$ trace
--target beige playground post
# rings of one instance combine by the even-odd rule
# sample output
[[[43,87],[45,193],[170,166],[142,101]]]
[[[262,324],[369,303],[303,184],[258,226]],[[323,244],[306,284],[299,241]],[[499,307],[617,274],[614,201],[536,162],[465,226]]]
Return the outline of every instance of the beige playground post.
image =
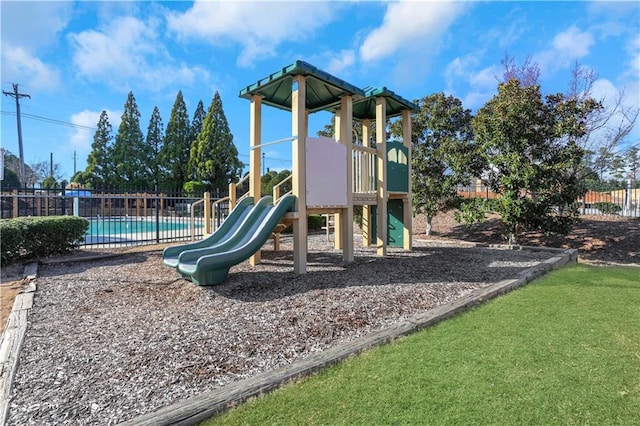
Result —
[[[252,95],[250,102],[250,159],[249,196],[252,196],[255,204],[261,197],[261,150],[260,146],[261,142],[261,113],[262,97],[259,95]],[[250,263],[253,267],[261,262],[261,251],[259,248],[250,258]]]
[[[377,194],[377,254],[380,256],[386,256],[388,225],[387,224],[387,204],[388,200],[387,181],[387,161],[386,138],[386,100],[382,97],[376,97],[376,136],[378,161]]]
[[[403,200],[403,226],[404,240],[403,248],[406,250],[412,250],[412,190],[411,186],[412,166],[412,145],[411,140],[412,136],[411,127],[411,110],[405,109],[402,113],[402,121],[403,125],[402,129],[403,133],[403,144],[407,149],[408,173],[408,179],[409,179],[407,196]]]
[[[306,101],[306,80],[304,76],[298,75],[292,79],[292,98],[291,102],[292,122],[292,134],[295,139],[292,142],[292,194],[297,197],[296,203],[297,219],[293,223],[294,263],[294,274],[306,274],[307,252],[307,223],[306,200],[306,148],[307,126]]]
[[[353,220],[353,139],[352,135],[353,115],[353,100],[351,95],[345,95],[341,97],[340,120],[340,129],[341,143],[346,146],[346,153],[347,159],[346,164],[347,186],[347,207],[342,209],[340,214],[341,232],[339,236],[342,241],[343,260],[349,262],[354,261],[353,233],[354,229]],[[338,239],[336,233],[336,240]]]
[[[362,219],[363,223],[362,228],[363,246],[368,247],[371,243],[372,229],[371,216],[371,206],[366,204],[362,206]],[[362,121],[362,144],[366,147],[371,147],[371,136],[370,134],[371,122],[368,118]],[[369,167],[365,167],[363,171],[363,181],[367,182],[371,179]]]
[[[342,237],[343,229],[341,217],[340,213],[336,213],[334,216],[334,250],[341,250],[343,247],[343,241]],[[342,128],[341,125],[341,111],[339,108],[334,115],[334,139],[337,141],[341,141]]]

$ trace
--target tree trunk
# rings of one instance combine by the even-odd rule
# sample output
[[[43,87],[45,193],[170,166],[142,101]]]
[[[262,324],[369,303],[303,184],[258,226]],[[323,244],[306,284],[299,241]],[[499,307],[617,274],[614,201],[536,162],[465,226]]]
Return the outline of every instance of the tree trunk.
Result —
[[[425,233],[427,236],[431,235],[432,225],[432,216],[428,215],[425,215],[426,219],[426,222]]]

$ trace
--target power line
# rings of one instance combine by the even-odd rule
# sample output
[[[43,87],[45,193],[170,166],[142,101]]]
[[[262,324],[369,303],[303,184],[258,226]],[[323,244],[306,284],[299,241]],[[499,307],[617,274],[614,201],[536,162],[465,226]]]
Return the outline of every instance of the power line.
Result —
[[[63,121],[59,120],[26,113],[20,114],[24,117],[39,121],[47,122],[47,123],[65,126],[68,127],[76,128],[84,130],[97,130],[96,128]],[[7,115],[16,115],[16,112],[5,111],[1,111],[2,114]]]

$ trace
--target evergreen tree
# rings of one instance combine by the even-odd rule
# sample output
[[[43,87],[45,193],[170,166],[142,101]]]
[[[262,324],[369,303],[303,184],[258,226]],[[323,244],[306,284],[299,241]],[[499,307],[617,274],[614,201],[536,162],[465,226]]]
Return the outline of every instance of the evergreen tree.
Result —
[[[150,120],[147,132],[146,142],[146,146],[148,157],[148,170],[151,176],[154,186],[158,186],[161,178],[160,166],[159,161],[159,156],[163,146],[164,130],[162,120],[157,105],[153,111]]]
[[[140,128],[140,113],[133,92],[129,92],[127,99],[124,105],[124,110],[121,123],[118,130],[113,148],[113,162],[115,165],[117,186],[124,189],[150,189],[150,174],[145,163],[147,158],[147,154],[143,134]]]
[[[93,188],[103,188],[114,184],[115,171],[112,156],[112,145],[113,141],[112,128],[106,110],[103,110],[100,116],[94,136],[92,145],[92,149],[87,158],[87,166],[84,173],[83,179],[86,183],[90,183]]]
[[[202,130],[203,125],[206,114],[202,100],[200,100],[197,105],[191,124],[191,134],[190,138],[192,145],[196,141],[198,136]]]
[[[191,127],[190,139],[189,154],[196,143],[198,136],[202,130],[204,121],[206,114],[202,100],[199,100],[192,120]],[[187,180],[195,178],[195,171],[187,161],[186,166],[185,175]]]
[[[230,131],[223,109],[222,101],[217,91],[214,96],[204,121],[202,130],[199,134],[196,142],[191,150],[190,164],[196,172],[196,179],[205,183],[207,189],[215,193],[226,193],[229,183],[239,177],[243,166],[238,157],[238,152],[233,142],[233,136]]]
[[[168,189],[182,189],[186,181],[190,180],[190,175],[188,165],[190,153],[191,141],[191,128],[187,111],[182,92],[179,91],[173,104],[171,115],[167,124],[163,146],[160,152],[159,161],[164,172],[164,182],[162,186]]]

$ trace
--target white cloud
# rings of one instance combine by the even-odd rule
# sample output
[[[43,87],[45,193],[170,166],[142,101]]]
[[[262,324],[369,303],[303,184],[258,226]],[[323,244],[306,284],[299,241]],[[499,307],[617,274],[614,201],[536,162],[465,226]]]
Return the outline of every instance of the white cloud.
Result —
[[[467,108],[474,109],[482,106],[495,94],[501,70],[500,65],[493,65],[477,70],[482,60],[483,52],[478,51],[462,57],[458,57],[451,61],[446,67],[444,72],[444,76],[446,84],[446,92],[460,98],[463,104]],[[467,91],[466,95],[460,95],[459,92]]]
[[[67,26],[71,16],[72,4],[60,2],[41,2],[37,3],[29,2],[4,2],[0,2],[2,42],[1,46],[2,76],[4,81],[14,81],[28,86],[32,93],[40,90],[45,91],[52,91],[58,88],[61,81],[59,70],[44,59],[48,49],[58,41],[57,35]]]
[[[236,62],[241,66],[249,66],[256,60],[275,56],[277,47],[284,42],[302,40],[319,28],[332,21],[340,7],[340,3],[326,2],[221,2],[195,1],[194,5],[184,13],[171,13],[167,15],[168,28],[177,34],[179,38],[204,40],[216,45],[227,43],[240,44],[243,48]]]
[[[356,57],[355,56],[355,52],[352,50],[341,50],[338,54],[333,54],[328,63],[326,67],[327,72],[334,75],[339,75],[344,74],[345,70],[354,65]]]
[[[159,33],[159,22],[153,18],[146,21],[129,16],[114,19],[102,30],[91,30],[68,35],[74,49],[73,62],[80,74],[92,81],[104,82],[118,88],[134,83],[145,85],[148,90],[160,90],[170,84],[178,82],[183,85],[189,85],[195,81],[209,78],[209,72],[200,67],[190,67],[184,64],[174,65],[173,60],[164,46]]]
[[[539,53],[533,58],[540,66],[542,74],[550,73],[556,70],[570,66],[578,60],[589,55],[590,49],[595,42],[594,37],[590,32],[585,32],[581,31],[575,26],[571,26],[566,30],[557,34],[552,40],[550,49]]]
[[[437,50],[439,40],[453,22],[464,11],[464,4],[460,2],[443,2],[397,2],[389,3],[382,25],[371,32],[360,48],[360,57],[365,61],[374,61],[391,55],[399,51],[414,51],[418,48],[422,51]]]
[[[556,35],[553,40],[552,44],[556,52],[575,59],[581,58],[589,54],[589,50],[594,42],[593,36],[587,32],[581,32],[576,26],[572,26],[565,31]]]
[[[628,74],[637,81],[640,77],[640,35],[634,36],[627,45],[627,51],[630,57]]]
[[[91,149],[91,145],[93,141],[95,130],[93,130],[82,128],[75,128],[74,133],[70,139],[70,143],[78,150],[80,155],[89,153]],[[102,111],[84,110],[80,112],[72,115],[70,121],[77,126],[96,128]],[[116,111],[106,110],[109,118],[109,122],[114,130],[116,132],[120,124],[122,112]]]
[[[66,27],[72,15],[73,2],[40,2],[2,1],[0,5],[1,13],[2,43],[15,46],[20,46],[26,50],[31,52],[37,49],[49,46],[56,43],[58,33]]]
[[[34,91],[52,91],[59,87],[60,81],[60,73],[58,69],[43,62],[20,47],[15,47],[3,46],[2,53],[2,72],[3,80],[10,81],[16,81],[24,84]]]

